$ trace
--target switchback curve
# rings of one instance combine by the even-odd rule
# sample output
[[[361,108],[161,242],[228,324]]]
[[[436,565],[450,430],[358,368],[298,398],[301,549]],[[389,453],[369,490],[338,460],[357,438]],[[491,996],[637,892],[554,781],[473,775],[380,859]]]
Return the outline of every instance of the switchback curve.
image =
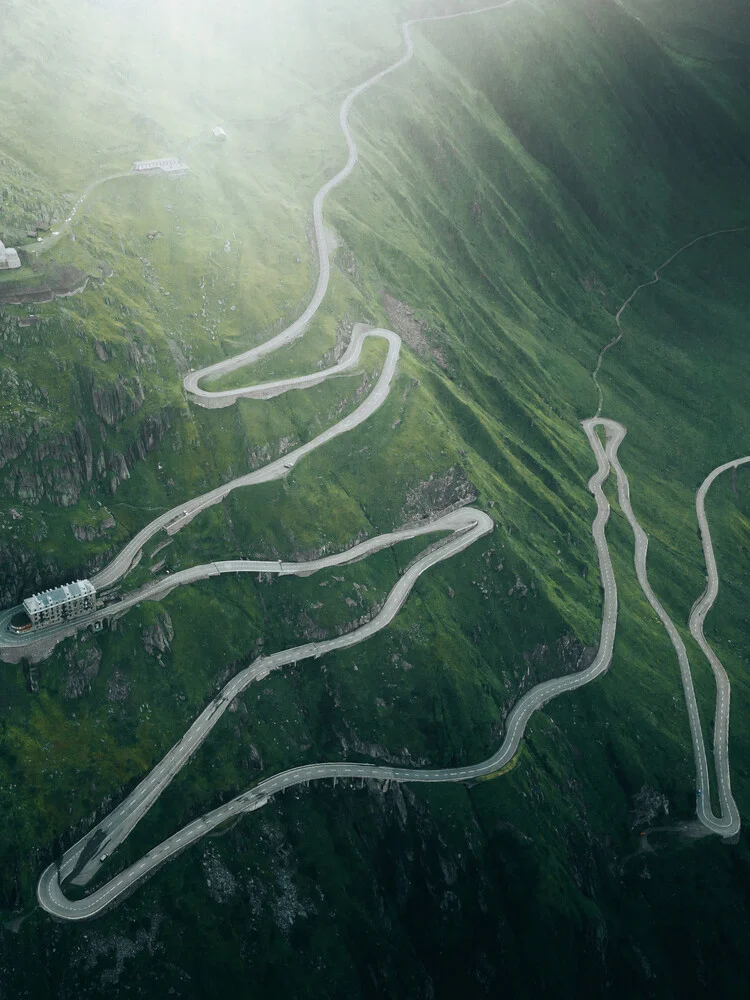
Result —
[[[617,595],[615,577],[604,533],[610,510],[603,488],[611,463],[593,427],[586,430],[599,467],[588,485],[598,504],[592,532],[597,550],[604,597],[599,651],[589,667],[578,673],[542,682],[527,692],[512,709],[506,721],[504,742],[495,754],[479,764],[436,769],[412,769],[347,762],[324,762],[292,768],[262,781],[248,791],[190,823],[91,894],[79,900],[70,900],[63,891],[66,885],[85,885],[100,868],[99,856],[112,852],[125,838],[199,746],[231,702],[248,684],[267,676],[270,670],[338,648],[355,645],[390,622],[416,581],[428,567],[454,554],[493,529],[493,522],[486,513],[465,507],[430,525],[426,530],[438,531],[455,524],[455,535],[440,547],[433,547],[421,555],[405,572],[387,598],[382,610],[371,622],[357,630],[324,643],[312,643],[260,658],[230,681],[170,752],[114,811],[42,873],[36,892],[41,906],[56,917],[73,921],[89,919],[106,911],[153,874],[164,863],[231,817],[260,808],[275,794],[311,780],[354,778],[402,782],[466,782],[489,775],[503,769],[515,754],[532,714],[554,697],[586,685],[607,670],[612,658],[617,618]],[[616,436],[612,452],[615,456],[621,437]]]
[[[699,820],[710,831],[724,837],[734,836],[740,829],[740,814],[732,796],[728,755],[729,711],[729,682],[720,664],[718,672],[714,667],[717,680],[716,726],[714,732],[715,767],[721,815],[716,816],[712,810],[709,771],[699,712],[687,650],[678,630],[651,588],[647,572],[648,537],[636,518],[631,505],[629,481],[619,461],[618,448],[626,433],[625,427],[617,422],[603,418],[594,418],[582,424],[588,434],[600,425],[607,431],[607,455],[609,463],[616,474],[619,505],[634,534],[634,563],[638,582],[646,598],[666,630],[677,655],[688,715],[696,769],[696,812]],[[715,563],[709,563],[710,536],[700,519],[700,495],[699,491],[699,522],[704,540],[709,578],[708,592],[715,574],[717,591],[718,585]],[[704,608],[703,615],[713,602],[712,598]],[[729,463],[720,470],[739,463]],[[720,673],[725,683],[720,683]],[[708,550],[705,542],[708,537]]]

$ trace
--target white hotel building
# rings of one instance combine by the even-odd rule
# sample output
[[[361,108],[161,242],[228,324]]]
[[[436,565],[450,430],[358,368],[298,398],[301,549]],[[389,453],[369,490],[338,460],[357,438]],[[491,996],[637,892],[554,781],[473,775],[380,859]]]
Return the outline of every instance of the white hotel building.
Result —
[[[79,618],[92,612],[96,606],[96,590],[89,580],[79,580],[35,595],[24,600],[23,606],[34,630],[63,623],[71,619]]]

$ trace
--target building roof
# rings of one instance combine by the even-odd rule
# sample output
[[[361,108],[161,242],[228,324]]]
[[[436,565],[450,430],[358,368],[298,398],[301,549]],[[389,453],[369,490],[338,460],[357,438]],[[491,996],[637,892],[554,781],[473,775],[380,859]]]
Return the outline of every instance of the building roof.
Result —
[[[135,171],[160,170],[166,173],[188,171],[188,166],[176,157],[164,157],[164,158],[142,161],[136,161],[131,168]]]
[[[29,615],[66,603],[67,601],[88,596],[95,596],[96,591],[92,583],[87,580],[79,580],[38,594],[24,600],[23,605]]]
[[[16,250],[12,248],[6,248],[2,241],[0,241],[0,267],[4,270],[17,268],[21,266],[21,262],[18,254]]]

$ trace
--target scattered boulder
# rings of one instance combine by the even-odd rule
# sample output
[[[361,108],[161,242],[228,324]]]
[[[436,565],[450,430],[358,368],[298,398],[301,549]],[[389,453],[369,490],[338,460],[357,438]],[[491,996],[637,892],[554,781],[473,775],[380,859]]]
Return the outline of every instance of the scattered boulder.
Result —
[[[669,800],[666,795],[647,785],[643,785],[640,790],[634,797],[632,811],[632,828],[638,828],[650,825],[662,813],[669,815]]]
[[[118,702],[126,699],[130,691],[130,687],[124,674],[117,668],[107,682],[107,699],[111,702]]]

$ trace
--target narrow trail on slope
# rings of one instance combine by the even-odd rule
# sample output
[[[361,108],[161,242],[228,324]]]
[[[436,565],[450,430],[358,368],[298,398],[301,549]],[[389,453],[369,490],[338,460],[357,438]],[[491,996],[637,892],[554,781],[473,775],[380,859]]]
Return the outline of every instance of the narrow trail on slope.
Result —
[[[109,175],[90,183],[77,200],[66,219],[60,226],[58,230],[50,236],[44,238],[39,242],[30,243],[21,248],[31,254],[38,256],[55,246],[62,238],[75,219],[78,210],[96,188],[114,180],[140,176],[132,171],[126,171]]]
[[[595,417],[599,417],[603,406],[603,392],[598,379],[604,358],[607,352],[618,344],[624,335],[621,320],[622,315],[640,292],[645,288],[658,283],[661,279],[661,272],[685,251],[698,243],[720,235],[750,231],[750,227],[744,226],[718,230],[696,237],[681,247],[652,272],[653,278],[637,286],[619,308],[614,318],[619,332],[614,338],[603,347],[599,354],[592,378],[596,386],[598,394],[598,406]]]
[[[706,829],[726,838],[736,836],[741,826],[739,811],[732,795],[728,747],[729,731],[730,685],[725,669],[703,636],[703,622],[718,593],[718,574],[705,512],[705,496],[715,478],[724,471],[750,461],[750,456],[722,464],[710,474],[699,489],[696,500],[696,509],[707,570],[707,584],[703,595],[694,604],[689,621],[690,630],[713,669],[717,691],[714,726],[714,766],[718,789],[720,816],[713,813],[708,763],[688,653],[678,630],[651,588],[647,572],[648,536],[639,523],[631,506],[629,483],[617,457],[617,448],[612,451],[608,442],[607,455],[617,478],[619,504],[634,534],[634,561],[638,582],[646,598],[665,628],[677,655],[688,715],[696,769],[696,815]],[[693,239],[681,247],[653,271],[653,278],[637,286],[619,308],[614,318],[619,332],[600,352],[592,377],[598,393],[598,407],[594,417],[582,424],[587,433],[598,426],[604,427],[609,435],[619,433],[621,441],[627,431],[623,425],[600,416],[603,405],[603,393],[598,378],[605,354],[620,342],[624,334],[620,318],[641,290],[661,281],[661,272],[686,250],[701,242],[720,235],[750,231],[749,226],[716,230]]]

